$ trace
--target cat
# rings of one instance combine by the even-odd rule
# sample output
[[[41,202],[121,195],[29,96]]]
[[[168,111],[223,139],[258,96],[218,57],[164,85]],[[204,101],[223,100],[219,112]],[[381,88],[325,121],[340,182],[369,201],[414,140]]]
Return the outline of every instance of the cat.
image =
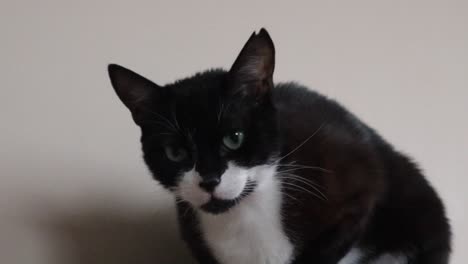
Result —
[[[274,83],[275,51],[274,45],[267,31],[262,29],[252,34],[229,70],[212,69],[164,86],[160,86],[134,72],[116,64],[109,64],[108,71],[112,85],[119,98],[130,111],[134,121],[141,129],[141,141],[144,160],[155,179],[175,197],[181,234],[198,263],[219,264],[258,263],[281,264],[313,263],[318,264],[354,264],[387,263],[442,264],[449,262],[451,234],[443,203],[413,161],[396,150],[375,131],[335,101],[296,83]]]

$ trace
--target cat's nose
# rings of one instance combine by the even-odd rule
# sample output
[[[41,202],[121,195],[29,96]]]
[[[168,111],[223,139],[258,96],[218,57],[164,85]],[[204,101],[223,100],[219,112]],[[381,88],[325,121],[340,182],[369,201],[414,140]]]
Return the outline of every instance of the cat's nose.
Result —
[[[208,192],[213,192],[213,191],[218,184],[220,183],[220,179],[217,177],[208,177],[210,178],[203,179],[199,184],[200,187]]]

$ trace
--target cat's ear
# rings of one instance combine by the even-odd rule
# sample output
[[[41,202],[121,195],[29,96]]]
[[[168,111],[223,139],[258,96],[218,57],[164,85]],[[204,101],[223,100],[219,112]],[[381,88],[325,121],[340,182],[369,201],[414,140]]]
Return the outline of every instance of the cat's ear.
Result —
[[[273,75],[275,63],[275,50],[274,45],[267,31],[263,27],[258,34],[254,32],[242,49],[229,72],[229,79],[231,87],[237,92],[240,92],[248,94],[253,94],[258,98],[265,94],[273,85]]]
[[[154,100],[159,92],[160,88],[158,85],[136,73],[119,65],[113,64],[108,64],[108,71],[112,86],[120,99],[131,112],[134,120],[137,124],[140,124],[142,113],[151,106],[150,105]]]

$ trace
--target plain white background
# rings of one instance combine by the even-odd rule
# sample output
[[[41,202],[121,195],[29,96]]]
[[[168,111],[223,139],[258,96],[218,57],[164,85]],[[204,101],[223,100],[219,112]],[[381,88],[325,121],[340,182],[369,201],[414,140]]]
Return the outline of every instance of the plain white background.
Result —
[[[151,178],[142,162],[139,147],[139,131],[111,88],[105,66],[111,62],[120,63],[162,84],[210,67],[229,67],[249,35],[263,26],[270,31],[277,48],[276,80],[296,80],[340,101],[376,129],[399,149],[415,157],[445,201],[454,230],[454,252],[452,263],[466,263],[468,236],[467,198],[468,174],[468,1],[283,1],[279,3],[251,1],[222,2],[218,1],[126,1],[3,1],[0,5],[0,255],[1,263],[126,263],[188,263],[188,253],[178,238],[172,199]]]

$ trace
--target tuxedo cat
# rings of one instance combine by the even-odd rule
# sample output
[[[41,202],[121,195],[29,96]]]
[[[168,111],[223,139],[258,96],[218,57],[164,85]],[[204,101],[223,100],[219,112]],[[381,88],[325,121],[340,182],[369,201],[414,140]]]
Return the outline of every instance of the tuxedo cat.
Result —
[[[229,71],[219,69],[209,70],[164,86],[159,85],[123,67],[113,64],[108,67],[111,82],[118,96],[130,111],[134,121],[141,129],[141,140],[144,160],[157,181],[175,196],[182,236],[196,259],[201,263],[237,264],[254,263],[284,264],[289,263],[338,264],[393,263],[433,264],[448,263],[450,248],[450,229],[441,200],[417,167],[408,157],[397,151],[371,128],[334,101],[295,83],[274,83],[275,49],[267,30],[262,29],[250,37]]]

